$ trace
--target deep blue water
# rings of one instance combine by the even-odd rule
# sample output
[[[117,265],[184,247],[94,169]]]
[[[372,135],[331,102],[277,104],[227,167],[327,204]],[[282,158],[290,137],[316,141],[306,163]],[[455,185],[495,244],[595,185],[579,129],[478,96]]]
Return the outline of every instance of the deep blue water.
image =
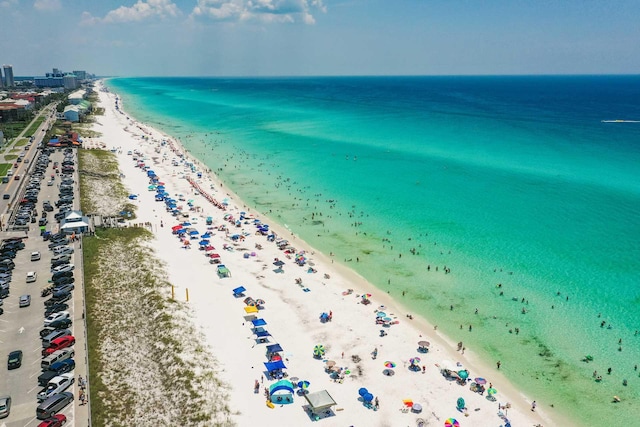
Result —
[[[640,357],[640,267],[640,123],[602,123],[612,119],[640,120],[640,76],[550,76],[546,77],[374,77],[251,79],[192,78],[143,78],[110,80],[107,85],[123,96],[125,109],[137,118],[158,127],[177,138],[212,169],[249,204],[286,226],[323,252],[330,252],[391,295],[408,294],[401,302],[490,360],[502,360],[505,374],[539,401],[580,417],[584,425],[600,425],[611,417],[631,422],[640,399],[640,378],[634,368]],[[598,385],[591,380],[594,368],[603,373],[611,366],[614,372]],[[613,394],[623,397],[623,405],[611,405],[609,399]],[[592,364],[579,361],[588,353],[595,358]]]

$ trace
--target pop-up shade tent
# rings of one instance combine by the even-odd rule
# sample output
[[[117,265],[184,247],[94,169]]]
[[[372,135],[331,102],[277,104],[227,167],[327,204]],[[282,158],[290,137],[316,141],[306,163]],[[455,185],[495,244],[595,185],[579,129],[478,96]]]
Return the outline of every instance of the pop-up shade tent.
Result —
[[[268,324],[267,323],[264,319],[260,318],[261,319],[256,319],[252,320],[252,323],[254,327],[264,326]]]
[[[278,360],[280,361],[268,362],[264,362],[265,368],[266,366],[267,371],[274,371],[282,369],[286,369],[286,367],[282,360]]]
[[[314,393],[304,394],[305,398],[309,404],[311,412],[315,413],[323,411],[329,409],[333,406],[338,404],[335,401],[326,390],[322,390]]]
[[[261,327],[257,327],[259,328],[255,328],[254,333],[257,337],[265,337],[270,336],[270,333],[263,328]]]
[[[242,286],[241,286],[232,290],[234,296],[242,296],[243,294],[246,290],[247,289]]]
[[[281,380],[271,385],[269,390],[270,394],[270,399],[272,403],[279,404],[284,404],[293,403],[293,385],[290,381],[286,380]]]
[[[266,347],[267,352],[270,353],[277,353],[283,351],[282,346],[281,348],[280,344],[274,344]]]

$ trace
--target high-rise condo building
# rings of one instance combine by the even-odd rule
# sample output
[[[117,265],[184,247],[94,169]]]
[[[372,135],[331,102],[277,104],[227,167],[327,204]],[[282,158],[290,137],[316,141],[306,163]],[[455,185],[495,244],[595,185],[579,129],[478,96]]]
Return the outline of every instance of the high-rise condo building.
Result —
[[[5,78],[5,85],[8,87],[13,87],[14,85],[14,77],[13,72],[12,65],[3,65],[3,67]]]

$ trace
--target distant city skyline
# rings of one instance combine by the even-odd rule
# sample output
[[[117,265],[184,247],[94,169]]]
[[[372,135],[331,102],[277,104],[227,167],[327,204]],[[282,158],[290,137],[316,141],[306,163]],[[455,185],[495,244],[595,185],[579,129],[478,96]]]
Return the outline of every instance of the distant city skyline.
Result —
[[[620,0],[614,4],[592,0],[551,0],[532,2],[521,0],[496,0],[483,2],[398,0],[173,0],[74,0],[0,0],[0,26],[5,34],[17,35],[0,38],[0,64],[13,64],[14,76],[42,76],[54,67],[66,70],[86,70],[99,75],[144,76],[216,76],[378,75],[582,74],[636,74],[640,72],[640,31],[637,0]]]

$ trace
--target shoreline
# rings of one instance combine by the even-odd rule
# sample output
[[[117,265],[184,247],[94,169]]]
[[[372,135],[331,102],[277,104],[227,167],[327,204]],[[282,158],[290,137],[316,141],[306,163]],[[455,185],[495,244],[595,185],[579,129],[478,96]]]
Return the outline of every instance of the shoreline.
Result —
[[[431,364],[436,363],[443,358],[465,360],[465,366],[474,373],[482,372],[486,376],[490,376],[495,379],[496,387],[500,389],[499,402],[504,402],[510,400],[512,407],[509,417],[515,423],[516,419],[522,417],[521,420],[528,423],[539,423],[543,422],[547,425],[552,425],[561,424],[556,421],[559,417],[554,413],[552,418],[547,412],[539,408],[537,413],[533,417],[528,413],[529,407],[529,403],[526,399],[525,395],[512,386],[507,380],[487,363],[479,359],[473,352],[469,351],[465,352],[464,356],[455,351],[455,343],[450,339],[443,335],[439,332],[434,330],[434,326],[429,324],[427,321],[415,315],[413,322],[408,322],[410,331],[403,331],[403,332],[416,338],[425,337],[434,344],[430,353],[426,357]],[[354,288],[355,294],[368,293],[373,293],[375,302],[371,306],[377,306],[381,304],[394,309],[393,311],[403,313],[398,316],[401,323],[399,327],[404,328],[406,318],[405,316],[406,310],[402,305],[401,301],[395,300],[391,297],[387,295],[380,289],[376,288],[356,273],[341,263],[333,263],[331,258],[314,250],[310,245],[296,237],[290,237],[293,233],[276,223],[270,220],[269,223],[277,231],[280,236],[287,236],[291,239],[293,244],[299,249],[302,245],[312,256],[318,271],[322,272],[325,269],[331,271],[332,281],[339,278],[344,283],[348,284],[348,288]],[[158,148],[159,140],[164,138],[171,141],[175,141],[178,150],[180,150],[192,161],[200,165],[203,170],[209,170],[199,160],[195,158],[176,141],[171,137],[157,131],[149,126],[131,120],[130,124],[135,125],[144,130],[156,140],[156,147],[153,147],[153,139],[149,142],[143,142],[140,147],[133,145],[126,148],[130,149],[143,148],[152,149]],[[221,191],[235,202],[237,211],[242,204],[241,199],[223,184],[217,176],[213,173],[209,172],[208,181],[214,183],[214,187],[222,190]],[[406,354],[414,353],[413,346],[415,345],[404,343]],[[113,105],[113,100],[111,96],[109,98],[109,105],[105,105],[109,111],[109,114],[118,114],[112,111]],[[171,239],[172,236],[162,236],[164,241],[170,242],[174,245],[178,245],[175,239]],[[469,394],[470,392],[465,388],[461,388],[449,393]],[[327,288],[331,289],[328,293],[336,293],[337,287],[327,283]],[[170,276],[173,282],[180,280],[177,274],[173,274],[170,270]],[[118,156],[121,168],[132,165],[123,164],[123,156]],[[450,386],[443,378],[439,378],[440,386]],[[487,421],[487,425],[493,425],[501,421],[497,417],[491,422]],[[344,414],[338,413],[335,419],[340,422]],[[125,180],[125,185],[131,184],[128,172]],[[484,422],[474,418],[474,425],[480,425],[479,422]],[[105,131],[102,138],[108,139],[106,129],[100,129]],[[383,384],[386,379],[384,377],[376,381]],[[140,188],[131,188],[132,192],[140,191]],[[541,410],[544,415],[544,420],[539,416]],[[243,407],[239,402],[234,405],[236,407]],[[265,276],[271,274],[270,270],[266,270]],[[261,218],[268,218],[268,216],[260,214]],[[507,395],[509,399],[504,399],[502,395]],[[458,414],[458,418],[464,419],[461,414]],[[104,94],[100,92],[101,102]],[[453,417],[455,411],[449,411]],[[156,238],[158,238],[158,230],[156,230]],[[204,266],[207,268],[212,271],[210,266]],[[404,372],[401,376],[407,376]],[[171,270],[171,263],[168,268]],[[344,405],[340,401],[339,405]],[[484,411],[485,415],[489,411]],[[455,401],[452,394],[451,398]],[[249,289],[249,286],[243,285]],[[305,283],[307,279],[305,275]],[[376,329],[374,325],[372,329]],[[435,353],[439,353],[434,357]],[[518,415],[510,415],[515,413]],[[249,211],[249,208],[244,209]]]

